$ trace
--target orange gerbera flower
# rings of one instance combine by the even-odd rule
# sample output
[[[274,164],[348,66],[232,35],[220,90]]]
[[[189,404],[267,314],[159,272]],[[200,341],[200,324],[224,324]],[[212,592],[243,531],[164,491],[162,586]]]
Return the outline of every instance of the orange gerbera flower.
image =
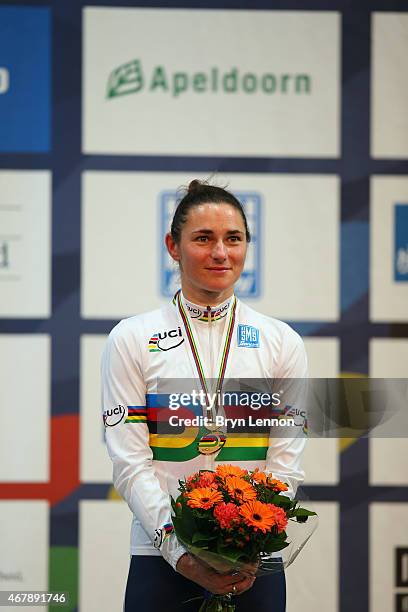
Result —
[[[275,491],[279,491],[279,492],[288,490],[288,486],[284,483],[278,479],[276,479],[269,477],[268,480],[268,484],[273,487]]]
[[[242,505],[239,510],[246,524],[256,530],[259,530],[265,533],[271,529],[275,524],[275,513],[270,504],[265,504],[257,500],[252,500]]]
[[[222,495],[218,490],[208,487],[204,487],[202,488],[197,488],[187,494],[187,505],[193,508],[200,508],[206,510],[210,509],[216,503],[224,501]]]
[[[256,468],[251,477],[256,483],[261,484],[267,484],[267,476],[264,472],[260,472],[258,467]]]
[[[229,464],[217,465],[216,471],[219,476],[223,478],[230,476],[242,477],[248,474],[248,471],[239,467],[240,466],[234,466]]]
[[[256,492],[253,486],[242,478],[234,476],[229,476],[225,478],[225,484],[227,489],[230,496],[237,499],[242,502],[249,501],[256,498]]]

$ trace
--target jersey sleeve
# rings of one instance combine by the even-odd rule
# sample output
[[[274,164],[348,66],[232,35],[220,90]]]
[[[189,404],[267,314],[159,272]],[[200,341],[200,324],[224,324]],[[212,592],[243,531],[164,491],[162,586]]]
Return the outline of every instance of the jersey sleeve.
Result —
[[[286,329],[274,383],[274,390],[281,392],[281,400],[282,404],[281,409],[286,417],[293,417],[296,425],[280,429],[281,436],[274,435],[271,437],[266,459],[266,469],[272,472],[273,476],[288,484],[287,494],[291,499],[295,497],[297,488],[304,480],[305,475],[301,465],[301,459],[306,443],[307,420],[305,411],[306,389],[308,372],[306,351],[301,337],[286,325]]]
[[[146,418],[146,393],[142,366],[140,345],[134,332],[126,328],[126,322],[122,321],[110,333],[102,358],[101,368],[102,390],[102,403],[104,415],[119,406],[123,406],[128,416],[119,423],[105,428],[105,438],[108,451],[113,464],[113,481],[115,488],[128,504],[131,511],[139,521],[155,547],[159,549],[165,559],[175,569],[178,560],[186,551],[173,532],[168,535],[168,527],[171,523],[171,508],[169,495],[161,489],[160,484],[153,467],[153,455],[149,443],[149,434]]]

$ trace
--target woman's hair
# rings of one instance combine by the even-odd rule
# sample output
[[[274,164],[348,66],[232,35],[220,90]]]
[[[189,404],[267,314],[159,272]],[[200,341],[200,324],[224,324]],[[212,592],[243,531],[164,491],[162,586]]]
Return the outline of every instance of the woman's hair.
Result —
[[[186,221],[190,210],[194,207],[199,205],[208,203],[227,204],[232,206],[239,211],[244,223],[247,243],[251,241],[251,236],[248,227],[246,216],[241,203],[234,195],[225,189],[194,179],[189,185],[185,194],[179,202],[174,214],[170,232],[173,239],[176,244],[180,243],[182,228]]]

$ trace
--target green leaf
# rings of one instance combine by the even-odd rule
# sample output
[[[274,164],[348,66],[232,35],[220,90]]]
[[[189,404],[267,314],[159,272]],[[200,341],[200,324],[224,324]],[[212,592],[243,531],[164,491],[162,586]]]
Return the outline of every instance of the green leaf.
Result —
[[[237,561],[241,558],[245,558],[246,556],[242,549],[239,549],[230,547],[226,547],[222,545],[222,541],[218,541],[217,551],[220,556],[228,560],[233,562]]]
[[[272,552],[276,552],[285,548],[290,544],[287,542],[280,542],[275,540],[275,541],[265,544],[263,548],[263,552],[271,553]]]
[[[279,494],[275,494],[272,499],[272,504],[276,505],[285,509],[289,509],[293,506],[293,502],[287,496]]]
[[[192,538],[192,543],[195,544],[199,542],[207,542],[211,540],[217,539],[217,535],[211,535],[200,532],[195,532]]]
[[[173,520],[173,524],[177,537],[187,543],[191,543],[192,535],[185,527],[185,524],[182,518],[174,516],[172,520]]]
[[[293,516],[298,517],[306,517],[314,515],[317,515],[316,512],[311,511],[304,508],[298,508],[293,512]]]

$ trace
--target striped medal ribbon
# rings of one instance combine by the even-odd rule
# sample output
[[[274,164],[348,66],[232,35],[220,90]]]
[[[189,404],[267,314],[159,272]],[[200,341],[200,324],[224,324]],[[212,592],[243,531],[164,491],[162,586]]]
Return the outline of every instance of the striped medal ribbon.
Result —
[[[210,408],[209,395],[207,382],[195,339],[189,320],[188,316],[181,300],[181,290],[179,290],[175,296],[178,308],[185,330],[194,361],[205,397],[207,408]],[[222,388],[234,329],[236,309],[236,299],[234,295],[229,318],[227,331],[224,344],[219,372],[215,392],[217,397]],[[220,450],[224,445],[226,441],[226,437],[223,432],[215,431],[207,433],[201,437],[198,443],[198,449],[201,454],[212,454]]]

